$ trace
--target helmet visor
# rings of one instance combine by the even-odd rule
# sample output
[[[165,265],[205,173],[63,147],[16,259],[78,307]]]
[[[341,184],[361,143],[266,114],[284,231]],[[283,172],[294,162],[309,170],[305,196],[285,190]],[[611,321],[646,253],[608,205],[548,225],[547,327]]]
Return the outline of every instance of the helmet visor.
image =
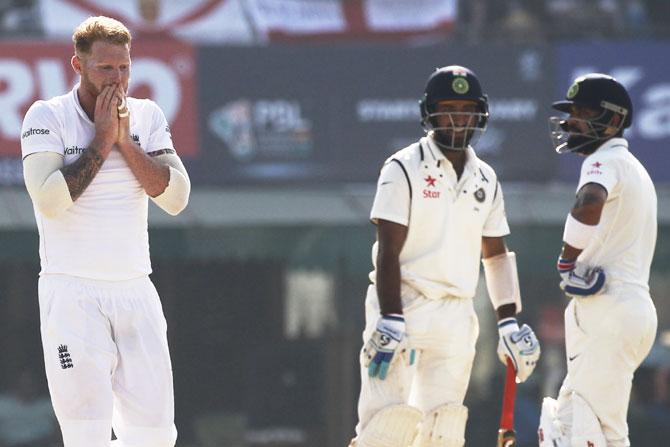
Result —
[[[607,139],[602,136],[603,133],[609,126],[595,120],[572,117],[568,118],[564,117],[553,116],[549,118],[550,136],[555,151],[560,154],[582,150],[594,144],[598,143]]]
[[[486,128],[488,113],[482,112],[476,112],[446,111],[444,112],[435,112],[427,114],[423,122],[424,128],[426,132],[432,132],[435,140],[442,148],[449,150],[464,150],[471,144],[479,138]]]

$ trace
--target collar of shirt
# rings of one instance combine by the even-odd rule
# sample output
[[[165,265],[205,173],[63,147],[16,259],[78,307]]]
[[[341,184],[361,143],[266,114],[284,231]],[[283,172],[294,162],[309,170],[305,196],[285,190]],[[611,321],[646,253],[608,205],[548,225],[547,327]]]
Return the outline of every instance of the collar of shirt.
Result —
[[[424,153],[423,156],[424,161],[434,160],[439,167],[443,167],[445,169],[454,171],[450,161],[446,157],[436,144],[430,135],[421,139],[426,143],[421,146],[426,147],[428,153]],[[465,180],[477,173],[479,166],[478,159],[473,148],[469,145],[465,150],[466,154],[466,158],[463,173],[457,183],[461,183]]]
[[[83,120],[88,123],[92,125],[93,123],[89,118],[80,103],[77,91],[80,85],[81,84],[77,83],[71,92],[73,102],[78,113]]]
[[[623,147],[626,150],[628,150],[628,141],[624,138],[613,138],[604,142],[594,153],[598,152],[602,153],[603,152],[612,150],[616,148],[619,149]]]

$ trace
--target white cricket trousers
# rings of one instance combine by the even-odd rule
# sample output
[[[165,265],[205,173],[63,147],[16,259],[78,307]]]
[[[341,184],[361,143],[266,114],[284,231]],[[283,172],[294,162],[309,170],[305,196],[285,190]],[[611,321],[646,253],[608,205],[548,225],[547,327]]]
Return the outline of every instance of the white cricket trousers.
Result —
[[[177,435],[174,420],[173,380],[166,333],[167,328],[158,294],[148,277],[116,282],[90,280],[63,275],[43,275],[39,280],[39,301],[42,339],[47,377],[53,406],[61,428],[65,447],[174,447]],[[112,427],[118,440],[111,444]]]
[[[559,392],[557,415],[562,424],[571,427],[572,422],[571,393],[576,392],[587,402],[600,421],[602,430],[609,446],[629,446],[627,414],[634,372],[648,354],[654,342],[657,328],[656,310],[648,292],[644,288],[611,283],[603,294],[581,298],[573,298],[565,310],[567,375]]]
[[[361,349],[361,390],[358,403],[358,421],[355,434],[360,435],[362,429],[379,410],[393,404],[409,404],[426,413],[446,403],[462,404],[468,387],[475,353],[475,345],[480,330],[472,299],[453,297],[431,301],[409,287],[403,286],[401,292],[407,337],[411,348],[416,350],[415,363],[410,367],[408,355],[398,359],[394,359],[384,380],[369,377],[367,368],[363,366],[363,358]],[[380,317],[379,305],[375,285],[370,285],[366,298],[366,325],[363,335],[363,343],[367,342],[373,332]]]

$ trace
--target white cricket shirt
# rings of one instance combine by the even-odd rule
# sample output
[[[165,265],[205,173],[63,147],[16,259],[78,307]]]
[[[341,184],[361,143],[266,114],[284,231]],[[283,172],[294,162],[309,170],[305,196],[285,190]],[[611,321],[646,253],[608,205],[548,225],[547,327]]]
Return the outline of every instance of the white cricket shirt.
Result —
[[[386,161],[379,178],[371,216],[373,222],[381,219],[408,226],[407,238],[400,254],[401,281],[417,290],[430,299],[438,299],[450,296],[470,298],[474,295],[479,277],[482,237],[500,237],[509,234],[509,228],[505,217],[503,195],[494,170],[476,156],[472,148],[467,148],[467,159],[462,176],[458,180],[452,165],[435,144],[431,137],[424,137],[419,142],[397,152]],[[376,269],[377,242],[372,249],[373,263]],[[371,282],[376,282],[376,270],[370,273]]]
[[[584,159],[577,191],[587,183],[596,183],[603,186],[609,192],[594,236],[577,260],[590,266],[598,266],[603,268],[609,280],[618,280],[648,288],[649,274],[657,237],[657,198],[654,185],[648,173],[641,163],[628,151],[628,142],[623,138],[614,138],[604,143],[597,151]]]
[[[41,274],[63,274],[99,280],[124,280],[151,274],[147,224],[148,196],[137,181],[118,150],[114,148],[91,183],[69,209],[56,218],[46,219],[35,207],[35,213],[40,239]],[[21,138],[22,154],[24,158],[33,153],[47,151],[63,155],[65,166],[73,163],[86,151],[95,134],[94,125],[80,105],[75,87],[70,93],[44,101],[36,101],[29,109],[24,119]],[[128,98],[128,108],[130,112],[130,132],[133,139],[146,153],[163,149],[174,149],[167,121],[159,107],[152,100]]]

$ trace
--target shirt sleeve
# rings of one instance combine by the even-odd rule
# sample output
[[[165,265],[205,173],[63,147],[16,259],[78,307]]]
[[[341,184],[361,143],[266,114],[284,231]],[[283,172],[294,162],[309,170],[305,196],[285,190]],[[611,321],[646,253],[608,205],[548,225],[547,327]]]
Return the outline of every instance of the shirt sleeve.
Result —
[[[163,112],[157,104],[150,100],[150,102],[152,109],[152,121],[147,149],[146,152],[152,152],[164,149],[170,149],[174,150],[174,145],[172,140],[170,128],[166,118]]]
[[[60,133],[60,127],[57,119],[52,109],[43,101],[37,101],[28,110],[24,118],[21,130],[21,144],[22,158],[37,152],[54,152],[64,156],[64,145]]]
[[[506,218],[505,208],[502,188],[499,182],[497,182],[491,209],[484,224],[482,235],[486,237],[501,237],[509,234],[510,230]]]
[[[407,226],[409,224],[410,204],[410,188],[409,181],[401,165],[398,162],[390,161],[382,168],[377,185],[377,189],[370,216],[371,221],[376,224],[379,219],[385,220]]]
[[[586,184],[591,183],[595,183],[599,184],[605,188],[610,195],[618,181],[618,175],[615,160],[604,155],[595,153],[585,159],[582,165],[577,191],[578,191]]]

